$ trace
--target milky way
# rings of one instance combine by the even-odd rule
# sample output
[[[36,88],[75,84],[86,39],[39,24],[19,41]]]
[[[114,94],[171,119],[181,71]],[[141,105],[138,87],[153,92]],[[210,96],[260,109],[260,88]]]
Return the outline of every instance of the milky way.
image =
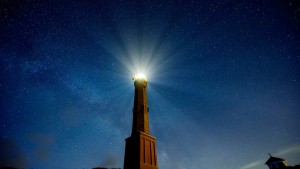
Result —
[[[299,3],[293,0],[277,0],[271,1],[257,0],[247,1],[241,0],[181,1],[45,1],[0,1],[0,114],[0,167],[7,166],[50,169],[61,168],[123,167],[123,161],[125,149],[125,139],[131,135],[133,96],[134,88],[132,78],[136,73],[146,73],[148,81],[149,113],[151,134],[157,138],[158,165],[160,169],[197,169],[201,168],[246,169],[255,169],[268,168],[263,164],[268,158],[267,152],[285,159],[292,165],[300,164],[300,70]]]

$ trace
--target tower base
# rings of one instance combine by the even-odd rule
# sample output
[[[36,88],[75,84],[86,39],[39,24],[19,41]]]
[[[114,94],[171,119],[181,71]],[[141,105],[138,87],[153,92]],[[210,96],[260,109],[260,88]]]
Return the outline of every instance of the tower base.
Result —
[[[145,133],[138,131],[140,132],[134,133],[129,137],[126,140],[125,155],[124,164],[124,168],[122,169],[158,169],[157,159],[156,148],[156,138],[152,136]]]

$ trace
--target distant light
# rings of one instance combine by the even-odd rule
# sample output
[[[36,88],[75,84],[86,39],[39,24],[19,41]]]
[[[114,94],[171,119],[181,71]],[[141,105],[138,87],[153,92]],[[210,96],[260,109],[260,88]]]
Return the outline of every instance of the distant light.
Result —
[[[145,79],[143,80],[147,81],[147,79],[145,75],[141,73],[138,74],[133,77],[133,80],[141,79]]]

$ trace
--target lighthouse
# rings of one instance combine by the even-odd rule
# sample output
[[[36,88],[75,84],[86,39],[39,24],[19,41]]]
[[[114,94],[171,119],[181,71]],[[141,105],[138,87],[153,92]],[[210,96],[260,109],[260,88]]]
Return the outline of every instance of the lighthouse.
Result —
[[[156,148],[156,138],[150,134],[149,121],[149,117],[148,115],[149,111],[147,97],[147,80],[145,76],[141,74],[137,74],[133,79],[135,88],[134,95],[133,120],[132,123],[132,131],[131,136],[126,139],[125,153],[124,162],[124,169],[158,169],[157,157]]]

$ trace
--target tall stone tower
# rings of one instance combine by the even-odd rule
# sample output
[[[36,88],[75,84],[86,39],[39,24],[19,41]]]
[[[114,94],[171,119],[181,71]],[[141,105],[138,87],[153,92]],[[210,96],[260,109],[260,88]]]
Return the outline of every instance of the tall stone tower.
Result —
[[[138,75],[133,78],[134,82],[135,89],[134,100],[133,117],[132,130],[131,136],[126,139],[125,155],[124,160],[124,169],[158,169],[156,149],[156,138],[150,135],[149,122],[148,114],[149,110],[147,100],[147,95],[146,91],[147,87],[147,80],[145,76],[141,75]]]

